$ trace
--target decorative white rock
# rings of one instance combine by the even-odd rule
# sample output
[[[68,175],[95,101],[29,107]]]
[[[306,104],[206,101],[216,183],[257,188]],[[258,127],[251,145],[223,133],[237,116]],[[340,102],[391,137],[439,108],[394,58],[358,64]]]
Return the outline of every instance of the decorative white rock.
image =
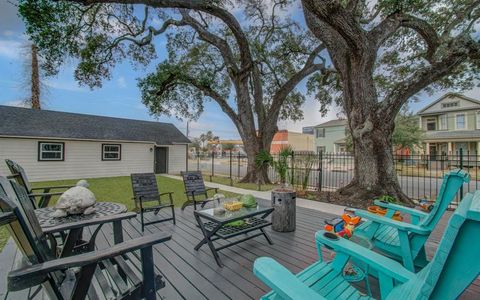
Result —
[[[95,212],[94,206],[96,202],[95,195],[88,189],[89,185],[86,180],[81,180],[77,182],[76,186],[69,189],[62,194],[58,200],[55,206],[56,211],[53,214],[54,217],[64,217],[70,214],[83,214],[87,215]]]

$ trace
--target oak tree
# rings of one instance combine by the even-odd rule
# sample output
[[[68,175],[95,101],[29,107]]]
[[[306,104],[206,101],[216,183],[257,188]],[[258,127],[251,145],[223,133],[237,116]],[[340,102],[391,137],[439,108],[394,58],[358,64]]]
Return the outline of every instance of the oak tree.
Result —
[[[81,83],[92,87],[100,87],[104,79],[110,78],[112,68],[122,60],[128,59],[136,65],[146,65],[156,57],[155,38],[162,34],[167,34],[168,58],[159,63],[155,71],[138,80],[143,102],[154,115],[172,115],[195,120],[201,115],[207,101],[214,101],[235,125],[243,142],[248,159],[247,174],[243,181],[264,183],[269,181],[266,168],[255,165],[255,157],[263,149],[269,149],[280,118],[297,120],[303,118],[300,108],[306,97],[295,88],[300,82],[314,73],[328,72],[321,54],[324,48],[309,31],[303,28],[288,15],[289,0],[206,1],[192,0],[19,0],[19,10],[26,23],[27,33],[37,45],[41,54],[46,57],[46,70],[55,73],[60,65],[70,56],[79,60],[74,77]]]
[[[410,202],[400,188],[395,171],[392,152],[392,136],[395,125],[395,118],[402,106],[410,99],[422,91],[430,92],[435,89],[456,87],[463,88],[470,88],[478,81],[480,52],[479,35],[480,0],[378,0],[374,1],[362,0],[301,0],[307,25],[312,32],[326,47],[332,62],[338,74],[337,80],[332,80],[331,85],[337,93],[323,98],[324,102],[338,101],[348,118],[348,126],[352,134],[355,163],[354,177],[351,183],[339,191],[343,194],[366,198],[386,194],[391,195],[405,202]],[[323,84],[325,80],[322,76],[317,76],[308,84],[314,87],[316,82]]]

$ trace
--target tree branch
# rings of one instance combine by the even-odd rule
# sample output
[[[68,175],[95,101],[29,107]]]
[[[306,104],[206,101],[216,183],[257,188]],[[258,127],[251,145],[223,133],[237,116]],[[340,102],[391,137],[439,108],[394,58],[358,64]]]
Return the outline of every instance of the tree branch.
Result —
[[[476,0],[478,1],[472,1],[471,4],[466,6],[462,11],[456,12],[454,13],[456,17],[455,18],[451,23],[446,26],[442,34],[442,37],[447,37],[455,27],[462,23],[466,18],[466,17],[474,11],[474,9],[480,6],[480,0]]]
[[[180,12],[183,18],[183,21],[195,30],[199,35],[202,40],[212,45],[217,48],[220,52],[228,68],[232,75],[236,76],[240,72],[235,61],[233,53],[227,41],[212,33],[205,29],[197,20],[190,16],[187,10],[181,9]]]
[[[403,27],[412,29],[420,35],[427,44],[428,49],[425,57],[430,60],[440,44],[440,40],[434,28],[426,21],[414,16],[402,13],[393,13],[386,18],[369,32],[369,36],[371,37],[378,48],[389,38],[394,35],[396,31]]]
[[[79,3],[86,5],[91,5],[97,3],[109,3],[132,4],[142,4],[158,8],[168,8],[191,9],[201,11],[207,13],[220,19],[225,23],[232,32],[237,42],[240,53],[240,60],[243,68],[249,66],[251,69],[253,61],[247,37],[241,27],[240,23],[236,20],[235,16],[225,9],[214,4],[214,1],[194,0],[65,0],[67,1]]]
[[[387,116],[387,118],[394,118],[406,101],[411,97],[422,90],[429,85],[447,76],[457,67],[469,58],[473,60],[480,60],[480,44],[469,37],[464,35],[454,39],[447,45],[448,53],[444,55],[442,59],[438,60],[427,66],[416,71],[411,77],[404,81],[397,84],[386,97],[381,106],[381,114]]]
[[[318,19],[327,24],[341,36],[351,50],[355,52],[361,52],[367,50],[364,48],[365,42],[365,32],[358,24],[355,20],[354,15],[343,7],[339,1],[335,0],[301,0],[304,7],[304,12],[307,11],[315,15]]]
[[[268,117],[276,120],[280,111],[281,107],[289,93],[304,79],[308,76],[317,71],[328,72],[333,70],[327,70],[324,63],[318,64],[315,63],[315,59],[325,48],[324,44],[319,44],[311,53],[307,59],[302,69],[289,78],[276,92],[273,97],[268,113]]]
[[[168,78],[163,82],[160,89],[156,93],[157,96],[160,96],[169,89],[175,86],[177,84],[174,82],[181,82],[192,86],[196,88],[215,101],[220,107],[232,120],[237,126],[240,121],[239,117],[236,113],[228,104],[227,100],[221,95],[217,92],[211,87],[200,82],[194,77],[183,74],[180,76],[177,74],[170,74]]]

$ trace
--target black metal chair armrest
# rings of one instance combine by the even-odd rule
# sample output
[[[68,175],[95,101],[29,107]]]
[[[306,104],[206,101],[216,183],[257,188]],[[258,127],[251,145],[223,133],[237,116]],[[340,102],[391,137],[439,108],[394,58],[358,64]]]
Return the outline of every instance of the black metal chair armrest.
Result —
[[[168,195],[170,195],[174,193],[172,192],[163,192],[165,193],[160,193],[159,196]]]
[[[53,196],[60,195],[61,195],[65,192],[54,192],[50,193],[32,193],[28,195],[34,197]]]
[[[56,226],[42,228],[43,233],[51,233],[62,232],[73,229],[78,228],[89,226],[102,224],[129,219],[136,217],[137,214],[134,212],[128,212],[120,214],[107,216],[99,218],[88,219],[72,223],[60,224]]]
[[[211,190],[214,190],[216,194],[217,193],[218,193],[219,188],[206,188],[205,191],[207,192]]]
[[[59,271],[75,267],[82,267],[88,265],[97,263],[103,260],[110,259],[133,251],[150,247],[154,245],[171,239],[171,235],[164,233],[158,233],[145,236],[121,243],[105,249],[73,256],[57,259],[40,264],[30,266],[13,271],[8,274],[8,284],[9,290],[13,291],[23,289],[43,283],[47,279],[50,272]]]
[[[1,213],[0,211],[0,226],[6,225],[10,223],[11,222],[16,219],[16,217],[13,212],[7,212]]]
[[[74,185],[61,185],[59,186],[53,186],[37,187],[31,188],[32,192],[34,190],[39,190],[43,189],[43,190],[47,189],[51,190],[49,189],[54,189],[67,188],[67,189],[76,186]]]

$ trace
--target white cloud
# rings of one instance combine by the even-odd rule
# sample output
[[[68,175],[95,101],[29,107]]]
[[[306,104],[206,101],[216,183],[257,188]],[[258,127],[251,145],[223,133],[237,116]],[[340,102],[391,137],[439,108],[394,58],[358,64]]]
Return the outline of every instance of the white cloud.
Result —
[[[21,50],[22,44],[20,41],[8,40],[0,40],[0,56],[2,56],[11,59],[17,59],[21,58],[21,54],[22,52]]]
[[[2,34],[4,36],[10,37],[11,36],[15,35],[15,32],[11,30],[4,30]]]
[[[125,78],[122,76],[118,78],[117,81],[117,85],[121,88],[126,88],[127,86]]]
[[[73,81],[57,81],[59,80],[53,81],[49,80],[44,83],[48,86],[53,89],[69,91],[78,92],[83,92],[87,91],[87,89],[79,86],[77,82]]]

